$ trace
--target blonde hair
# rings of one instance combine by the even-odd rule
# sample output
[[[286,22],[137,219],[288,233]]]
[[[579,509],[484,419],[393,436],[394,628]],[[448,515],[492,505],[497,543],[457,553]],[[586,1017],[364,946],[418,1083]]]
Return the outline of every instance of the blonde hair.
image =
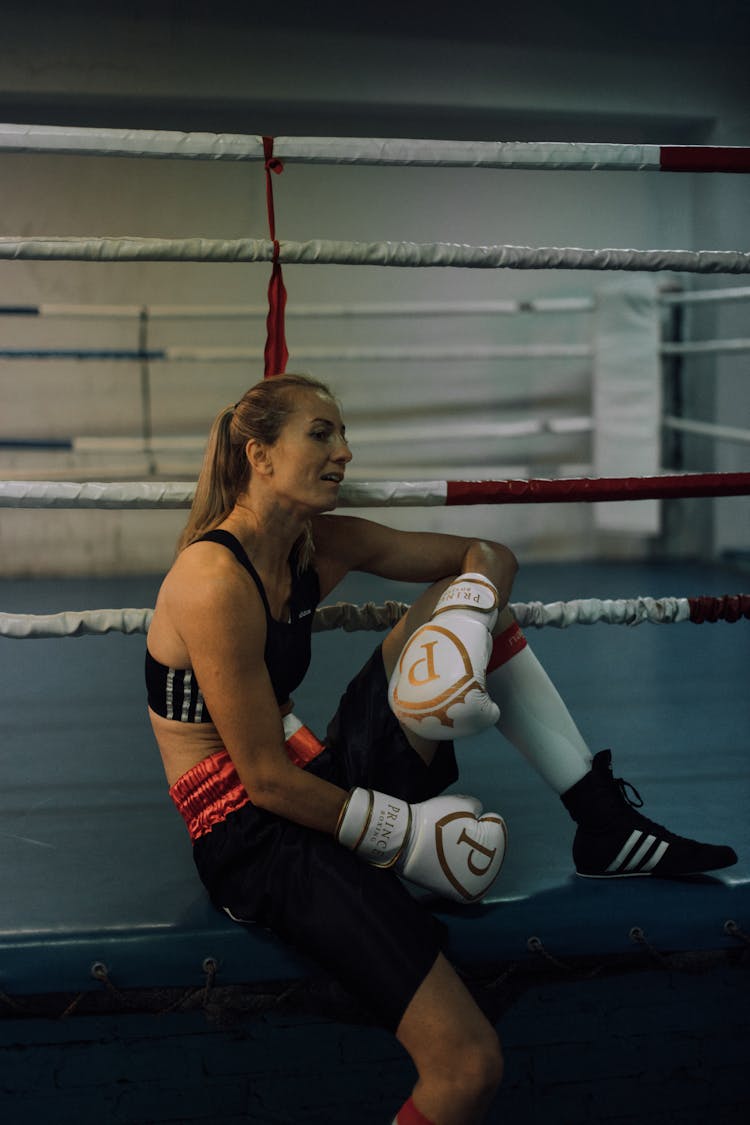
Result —
[[[294,411],[293,396],[299,390],[312,390],[333,399],[333,394],[325,384],[308,376],[295,374],[284,374],[266,378],[250,388],[234,406],[225,407],[215,418],[211,428],[188,520],[177,544],[178,553],[209,531],[217,527],[231,512],[238,498],[248,485],[250,477],[250,467],[245,450],[247,441],[254,438],[268,445],[275,444],[289,416]],[[313,553],[311,529],[309,525],[298,542],[298,568],[303,571],[309,564]]]

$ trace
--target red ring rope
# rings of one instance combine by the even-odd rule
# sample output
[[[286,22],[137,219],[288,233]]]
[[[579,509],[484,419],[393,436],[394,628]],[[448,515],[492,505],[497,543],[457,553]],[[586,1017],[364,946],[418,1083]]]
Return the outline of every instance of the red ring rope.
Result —
[[[708,596],[687,598],[690,608],[690,621],[694,623],[715,622],[721,620],[733,623],[737,622],[743,617],[750,619],[750,593],[717,597]]]
[[[660,170],[676,172],[700,172],[745,173],[750,172],[750,148],[744,147],[700,146],[661,146],[660,151]]]
[[[750,494],[750,473],[708,473],[647,477],[625,478],[540,479],[495,481],[447,481],[446,507],[482,503],[530,503],[623,500],[638,500],[658,498],[723,496]]]

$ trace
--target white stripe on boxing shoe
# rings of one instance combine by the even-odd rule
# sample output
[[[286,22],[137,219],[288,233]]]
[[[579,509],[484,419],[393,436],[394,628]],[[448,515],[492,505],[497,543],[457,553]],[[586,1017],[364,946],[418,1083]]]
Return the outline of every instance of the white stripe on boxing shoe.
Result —
[[[657,837],[653,835],[647,835],[639,829],[634,829],[614,859],[600,876],[593,877],[649,875],[666,853],[670,845],[667,841],[657,841]]]
[[[641,868],[641,864],[656,841],[656,837],[652,835],[647,835],[644,840],[641,832],[641,841],[637,849],[630,860],[625,864],[623,869],[624,873],[638,872]]]
[[[646,874],[650,873],[665,854],[670,845],[667,841],[661,841],[647,862],[641,868],[641,874]]]

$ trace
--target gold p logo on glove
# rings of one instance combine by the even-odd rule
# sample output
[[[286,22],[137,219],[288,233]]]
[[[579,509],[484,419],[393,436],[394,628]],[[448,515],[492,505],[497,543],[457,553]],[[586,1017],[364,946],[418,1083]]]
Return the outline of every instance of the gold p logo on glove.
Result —
[[[408,681],[414,687],[421,687],[428,683],[440,678],[435,669],[434,649],[438,641],[431,641],[415,645],[416,649],[424,651],[425,656],[409,664],[407,672]],[[416,671],[424,663],[426,667],[426,675],[420,678]],[[402,656],[402,668],[404,662]]]
[[[431,620],[419,627],[407,641],[389,683],[389,704],[401,724],[423,738],[444,741],[478,733],[499,719],[499,710],[486,692],[486,669],[492,646],[492,631],[498,615],[498,597],[496,588],[481,575],[467,574],[454,581],[441,595]]]
[[[448,714],[448,708],[460,702],[472,688],[479,688],[467,649],[456,634],[442,626],[429,623],[417,631],[404,648],[398,666],[400,679],[404,677],[413,690],[408,699],[398,683],[394,686],[392,707],[399,718],[404,714],[420,719],[434,716],[443,726],[453,727],[453,720]],[[435,639],[426,640],[428,634],[439,634]],[[437,692],[434,687],[424,690],[432,684],[437,685]]]
[[[395,715],[404,726],[427,739],[448,740],[478,733],[499,718],[499,711],[486,692],[484,671],[491,644],[490,634],[480,625],[470,621],[463,630],[475,634],[468,639],[454,629],[431,622],[417,630],[407,643],[391,678],[389,689],[389,703]]]
[[[457,811],[446,815],[435,823],[435,842],[438,859],[445,877],[462,898],[469,902],[478,900],[489,888],[496,878],[503,863],[507,846],[507,830],[504,820],[497,814],[491,813],[479,818],[466,811]]]
[[[393,869],[407,880],[432,892],[460,903],[475,902],[487,892],[497,876],[503,863],[507,845],[507,830],[503,819],[495,812],[483,814],[481,802],[477,798],[464,795],[444,795],[413,805],[377,791],[354,788],[343,807],[336,833],[337,840],[377,867]]]

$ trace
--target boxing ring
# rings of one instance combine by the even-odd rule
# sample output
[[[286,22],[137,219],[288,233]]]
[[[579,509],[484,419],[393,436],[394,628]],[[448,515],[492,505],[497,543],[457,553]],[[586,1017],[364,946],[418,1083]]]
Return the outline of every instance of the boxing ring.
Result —
[[[499,809],[509,825],[509,852],[502,874],[484,903],[467,908],[435,904],[449,931],[449,952],[520,1053],[531,1049],[530,1022],[564,1016],[576,988],[579,1007],[648,987],[664,1009],[665,990],[709,988],[713,997],[677,1035],[718,1035],[746,1044],[750,917],[749,720],[750,598],[746,571],[730,562],[634,561],[534,562],[521,568],[511,607],[594,751],[611,745],[618,768],[646,796],[646,813],[679,833],[732,844],[740,862],[720,875],[667,880],[586,880],[575,877],[570,852],[574,826],[555,797],[494,731],[459,743],[460,788]],[[144,638],[161,576],[154,575],[109,578],[1,579],[3,767],[0,879],[0,1014],[20,1042],[27,1027],[80,1017],[139,1018],[252,1018],[289,1031],[290,1012],[313,1018],[315,1032],[327,1042],[322,1022],[346,1023],[354,1052],[371,1050],[365,1018],[310,965],[260,930],[238,927],[213,911],[194,872],[183,825],[171,808],[145,709],[142,675]],[[10,473],[0,484],[0,508],[54,510],[186,511],[200,447],[196,439],[159,437],[151,427],[149,401],[154,370],[160,364],[267,363],[285,347],[281,298],[271,289],[268,308],[3,305],[0,319],[127,320],[139,333],[134,347],[12,347],[0,349],[0,362],[132,363],[140,368],[141,424],[133,435],[104,439],[70,435],[56,443],[67,454],[94,454],[101,476],[87,480],[86,469]],[[0,126],[0,155],[4,151],[265,162],[268,182],[275,160],[581,170],[748,172],[749,150],[602,145],[464,145],[427,142],[239,137]],[[271,202],[269,239],[0,238],[0,259],[52,261],[238,261],[283,264],[341,263],[399,268],[566,269],[685,274],[750,274],[750,253],[727,251],[633,251],[275,240]],[[671,442],[672,465],[637,477],[598,473],[606,458],[565,476],[495,479],[353,480],[341,489],[341,508],[399,511],[412,522],[433,509],[481,508],[483,514],[531,505],[625,510],[629,502],[748,497],[750,473],[688,472],[674,455],[682,433],[747,444],[750,430],[684,418],[666,396],[659,419]],[[351,574],[316,618],[311,672],[295,698],[296,710],[313,730],[323,731],[349,676],[414,597],[414,587]],[[266,348],[152,346],[148,335],[156,321],[219,317],[225,320],[269,317]],[[331,348],[315,344],[293,351],[294,359],[315,364],[382,361],[456,361],[460,353],[425,347]],[[590,361],[598,345],[544,344],[523,348],[478,342],[478,360]],[[290,301],[287,317],[450,317],[446,306],[323,305],[296,309]],[[592,314],[594,298],[543,299],[463,308],[464,315]],[[595,410],[529,420],[505,438],[591,434],[602,420]],[[665,366],[693,355],[745,353],[750,339],[660,342],[652,347]],[[745,302],[750,289],[657,293],[658,308],[715,300]],[[340,1112],[309,1095],[306,1120],[348,1121],[343,1096]],[[55,441],[15,440],[26,470],[36,452],[55,453]],[[531,1121],[522,1096],[535,1081],[516,1079],[515,1120]],[[696,1114],[715,1102],[716,1080],[693,1098]],[[175,450],[184,480],[159,479]],[[191,1116],[188,1082],[179,1120],[213,1120],[209,1111]],[[252,1120],[295,1121],[278,1107]],[[374,1110],[362,1122],[388,1119],[373,1093]],[[363,427],[363,443],[377,445],[383,433]],[[401,1083],[404,1063],[381,1053]],[[735,1090],[722,1120],[748,1097]]]

